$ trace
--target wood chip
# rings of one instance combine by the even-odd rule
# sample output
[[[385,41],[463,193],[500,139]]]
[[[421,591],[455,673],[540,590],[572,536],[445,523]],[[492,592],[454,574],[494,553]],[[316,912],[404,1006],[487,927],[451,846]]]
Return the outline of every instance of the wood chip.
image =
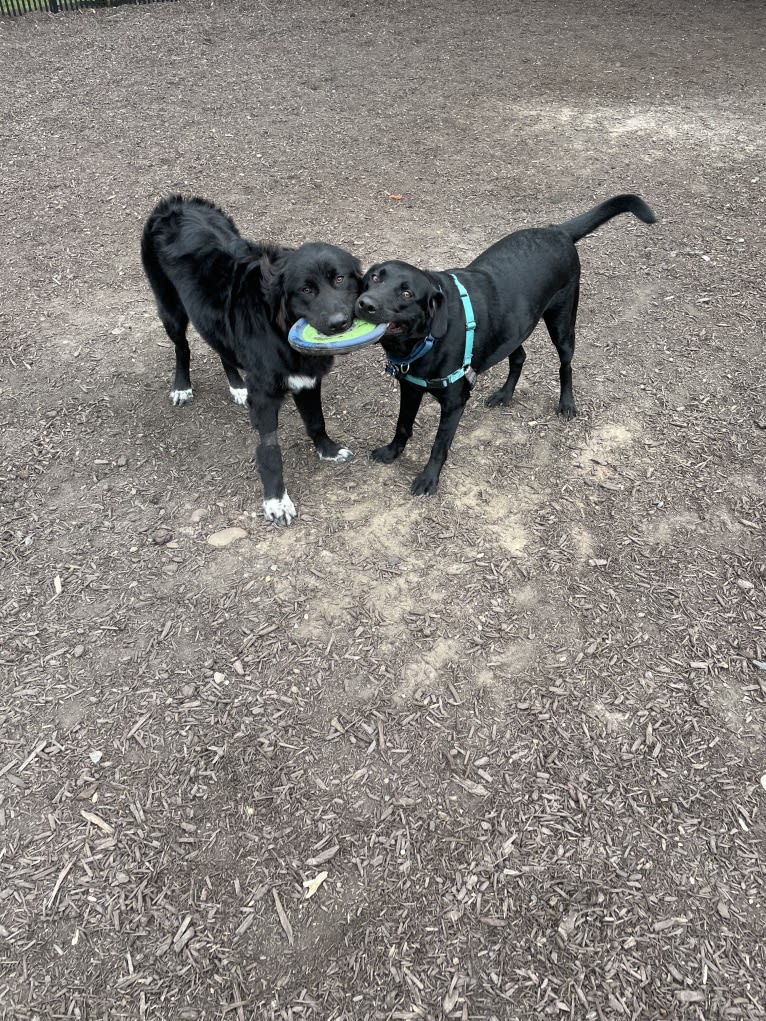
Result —
[[[272,890],[273,897],[280,923],[287,937],[289,945],[294,945],[294,940],[292,927],[276,890]]]

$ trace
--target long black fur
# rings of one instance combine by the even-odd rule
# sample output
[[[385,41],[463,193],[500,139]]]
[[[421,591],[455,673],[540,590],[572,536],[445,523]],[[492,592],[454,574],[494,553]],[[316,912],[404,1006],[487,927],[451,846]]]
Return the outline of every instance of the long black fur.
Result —
[[[579,295],[580,263],[575,243],[616,215],[629,212],[648,224],[655,222],[654,212],[636,195],[618,195],[582,215],[558,225],[516,231],[491,246],[465,268],[442,272],[425,272],[399,260],[376,264],[366,272],[356,314],[372,322],[390,324],[380,343],[393,358],[408,360],[429,333],[435,340],[432,349],[411,363],[409,370],[399,371],[400,409],[393,441],[372,451],[373,460],[387,464],[399,457],[411,436],[415,418],[426,390],[403,377],[408,373],[433,382],[427,389],[441,406],[440,423],[428,463],[411,485],[414,495],[433,494],[476,376],[508,357],[509,371],[505,384],[485,401],[488,407],[510,403],[526,357],[523,344],[542,317],[560,358],[560,397],[558,411],[567,421],[577,414],[573,393],[571,364],[575,347],[575,323]],[[471,371],[444,388],[435,383],[461,368],[465,349],[466,327],[463,305],[450,273],[456,275],[471,297],[476,325]]]
[[[176,371],[170,400],[180,406],[193,397],[190,375],[190,351],[186,333],[189,322],[220,357],[235,401],[247,404],[252,425],[259,435],[256,459],[264,490],[264,511],[268,519],[288,525],[296,512],[285,488],[277,433],[279,408],[287,394],[291,393],[320,458],[338,463],[351,457],[351,451],[327,437],[321,399],[321,380],[331,368],[332,357],[302,355],[287,343],[288,328],[302,316],[321,333],[332,334],[347,329],[354,317],[354,303],[361,289],[361,267],[355,256],[333,245],[308,243],[296,249],[242,239],[232,219],[206,199],[174,195],[159,202],[144,226],[141,245],[142,261],[165,329],[176,349]]]

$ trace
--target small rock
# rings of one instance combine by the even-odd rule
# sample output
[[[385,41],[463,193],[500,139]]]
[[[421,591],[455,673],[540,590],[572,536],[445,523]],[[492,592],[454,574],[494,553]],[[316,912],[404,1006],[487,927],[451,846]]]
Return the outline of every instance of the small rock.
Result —
[[[195,694],[196,689],[194,684],[184,684],[180,690],[180,694],[185,697],[189,697]]]
[[[78,644],[73,650],[72,654],[74,658],[79,658],[83,655],[84,651],[84,647],[82,644]]]
[[[208,536],[207,543],[215,547],[224,547],[239,539],[247,537],[248,533],[242,528],[233,526],[214,533]]]
[[[103,752],[96,750],[92,750],[89,754],[89,759],[95,764],[99,763],[103,756]]]
[[[127,457],[123,455],[118,458],[117,463],[118,467],[123,467],[127,465]]]
[[[166,530],[159,529],[154,532],[151,537],[151,541],[156,545],[164,545],[172,539],[172,533]]]
[[[745,579],[738,579],[736,583],[738,587],[744,591],[751,591],[754,587],[753,583]]]
[[[226,678],[224,674],[220,672],[214,672],[213,678],[216,683],[220,684],[224,683]]]
[[[190,520],[194,523],[198,523],[205,517],[209,514],[207,508],[199,508],[194,510],[190,516]]]

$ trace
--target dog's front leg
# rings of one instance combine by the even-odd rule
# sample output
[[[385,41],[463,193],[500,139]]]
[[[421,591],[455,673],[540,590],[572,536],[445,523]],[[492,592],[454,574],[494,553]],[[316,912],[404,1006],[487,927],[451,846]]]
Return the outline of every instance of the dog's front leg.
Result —
[[[412,495],[431,495],[437,490],[440,473],[445,462],[467,402],[467,393],[458,397],[437,395],[441,408],[440,420],[430,457],[424,469],[414,480],[411,489]]]
[[[400,408],[394,438],[388,445],[374,449],[371,454],[372,460],[389,465],[400,456],[412,434],[415,419],[425,391],[405,381],[400,380]]]
[[[294,401],[303,421],[308,435],[314,444],[320,459],[338,464],[346,462],[353,457],[352,451],[331,439],[327,434],[321,399],[321,380],[317,379],[315,386],[293,392]]]
[[[282,456],[277,433],[280,398],[248,392],[249,414],[253,428],[259,433],[259,441],[256,452],[256,462],[264,491],[263,509],[266,519],[281,525],[289,525],[296,514],[296,510],[286,490],[283,477]]]

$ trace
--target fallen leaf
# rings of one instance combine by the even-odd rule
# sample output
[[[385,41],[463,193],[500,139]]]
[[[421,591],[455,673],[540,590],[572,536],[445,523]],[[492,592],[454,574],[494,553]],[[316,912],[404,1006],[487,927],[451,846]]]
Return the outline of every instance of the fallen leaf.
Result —
[[[452,777],[454,782],[468,792],[477,796],[486,796],[490,793],[487,788],[470,780],[456,777]]]
[[[404,195],[398,194],[387,193],[389,199],[391,200],[398,201],[402,199]]]
[[[115,829],[102,818],[96,814],[82,809],[80,815],[86,820],[99,828],[108,834],[113,834]]]
[[[303,881],[303,886],[306,890],[305,899],[310,899],[317,891],[327,878],[329,874],[325,871],[322,871],[312,878]]]

